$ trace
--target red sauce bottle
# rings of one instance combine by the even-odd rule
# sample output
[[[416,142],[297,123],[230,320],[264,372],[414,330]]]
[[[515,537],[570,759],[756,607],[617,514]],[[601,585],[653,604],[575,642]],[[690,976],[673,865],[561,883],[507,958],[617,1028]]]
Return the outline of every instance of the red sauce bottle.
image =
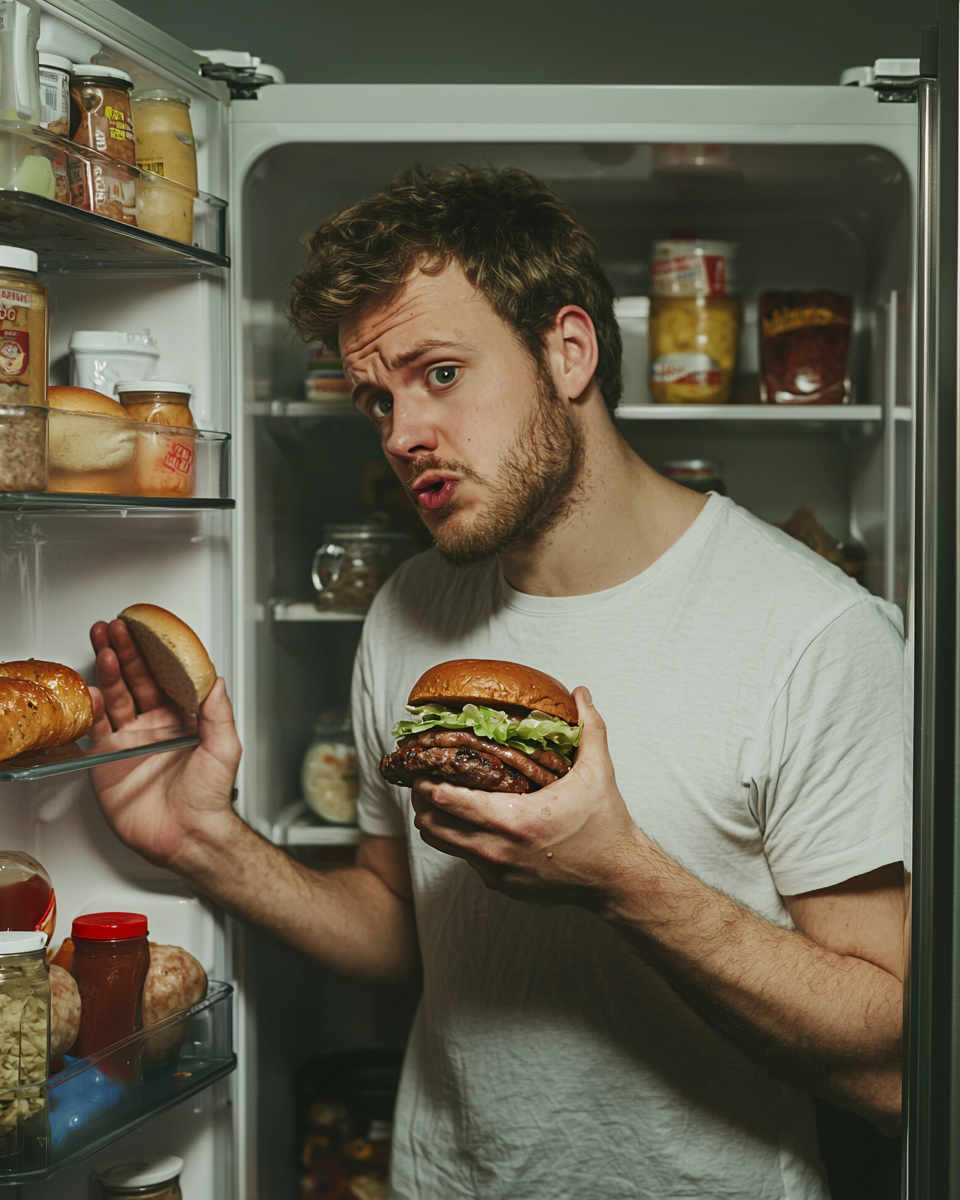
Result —
[[[77,1057],[88,1057],[130,1036],[142,1028],[142,995],[150,960],[147,918],[141,914],[109,912],[85,915],[75,919],[72,928],[74,951],[72,969],[81,997],[80,1031],[70,1054]],[[135,1044],[100,1062],[100,1069],[115,1078],[125,1081],[137,1081],[140,1076],[142,1046]]]
[[[27,853],[20,851],[0,851],[0,930],[15,931],[40,931],[46,934],[49,942],[52,938],[56,921],[56,901],[51,879],[40,863]]]

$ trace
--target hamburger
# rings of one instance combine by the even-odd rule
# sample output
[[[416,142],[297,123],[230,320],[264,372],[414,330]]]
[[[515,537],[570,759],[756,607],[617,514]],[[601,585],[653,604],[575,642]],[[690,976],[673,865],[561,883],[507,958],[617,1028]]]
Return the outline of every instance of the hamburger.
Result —
[[[410,787],[418,777],[427,776],[470,788],[493,792],[524,793],[547,786],[570,771],[582,730],[574,698],[564,686],[549,675],[521,664],[496,660],[464,659],[442,663],[425,672],[413,687],[406,706],[411,718],[399,721],[392,735],[398,739],[397,750],[381,759],[380,772],[389,783]]]

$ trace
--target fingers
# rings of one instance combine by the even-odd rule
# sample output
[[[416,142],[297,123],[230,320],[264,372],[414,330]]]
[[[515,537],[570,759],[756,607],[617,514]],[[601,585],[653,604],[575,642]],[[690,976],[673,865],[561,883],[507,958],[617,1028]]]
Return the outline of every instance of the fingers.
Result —
[[[415,808],[418,812],[417,797],[419,793],[428,804],[472,827],[481,827],[508,833],[514,803],[520,804],[520,796],[512,793],[491,793],[460,787],[424,776],[417,781],[413,795]]]
[[[578,750],[577,761],[599,750],[606,755],[607,732],[605,723],[593,703],[592,696],[588,688],[581,686],[574,689],[573,694],[583,726]]]
[[[110,645],[117,657],[123,677],[137,707],[141,713],[170,703],[158,686],[124,622],[117,619],[110,622],[107,628]]]
[[[113,730],[109,719],[106,715],[103,695],[98,687],[93,686],[88,689],[92,698],[94,719],[90,731],[90,736],[96,739],[107,736]]]
[[[225,680],[218,676],[213,688],[199,710],[199,729],[201,744],[222,763],[236,772],[242,753],[242,748],[236,729],[232,705],[227,692]]]
[[[136,709],[131,695],[124,681],[119,661],[116,654],[112,648],[108,647],[100,650],[97,656],[96,669],[100,697],[103,707],[103,715],[100,722],[92,730],[93,735],[99,737],[130,724],[136,719]]]

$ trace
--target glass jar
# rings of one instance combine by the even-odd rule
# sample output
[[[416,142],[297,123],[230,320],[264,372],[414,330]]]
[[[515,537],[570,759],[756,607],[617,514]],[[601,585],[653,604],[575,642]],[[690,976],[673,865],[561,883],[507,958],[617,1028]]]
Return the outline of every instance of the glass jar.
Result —
[[[20,851],[0,851],[0,930],[41,932],[46,936],[48,944],[52,940],[56,925],[56,898],[51,878],[43,866],[28,853]]]
[[[140,90],[132,96],[136,136],[136,162],[141,169],[184,185],[189,191],[141,179],[137,196],[137,215],[140,228],[177,241],[191,243],[193,238],[194,204],[198,180],[196,150],[190,116],[190,98],[177,88]]]
[[[47,405],[48,360],[49,346],[48,290],[37,279],[38,257],[35,252],[15,247],[0,246],[0,402],[41,408]]]
[[[137,1197],[141,1200],[182,1200],[179,1178],[184,1168],[183,1160],[175,1156],[159,1156],[151,1158],[141,1157],[118,1158],[99,1164],[91,1178],[93,1200],[107,1200],[114,1197]]]
[[[70,90],[72,139],[118,161],[116,168],[102,162],[91,162],[73,156],[68,167],[73,206],[136,226],[136,185],[134,177],[119,164],[135,164],[136,158],[131,102],[132,78],[122,70],[97,64],[80,64],[75,67]]]
[[[142,1029],[142,995],[150,960],[147,918],[141,914],[108,912],[82,916],[75,919],[72,928],[74,955],[71,971],[77,984],[81,999],[81,1022],[71,1054],[80,1058],[90,1057]],[[140,1077],[143,1049],[139,1043],[123,1049],[99,1064],[101,1071],[122,1082],[136,1082]]]
[[[721,477],[719,464],[711,460],[693,459],[680,459],[661,462],[660,471],[665,477],[694,491],[703,494],[713,491],[726,496],[726,487]]]
[[[47,485],[47,425],[48,413],[45,407],[14,405],[0,402],[0,491],[43,492]]]
[[[352,825],[356,823],[359,786],[357,759],[349,711],[344,708],[321,713],[314,727],[312,740],[307,750],[302,764],[301,779],[304,799],[313,812],[325,821],[335,824]]]
[[[138,430],[136,451],[133,468],[133,490],[136,495],[155,497],[189,497],[194,494],[196,469],[196,440],[191,431],[196,428],[189,405],[193,390],[190,384],[155,380],[122,380],[115,384],[114,391],[130,418],[144,424],[163,426],[176,432]]]
[[[316,594],[316,606],[322,610],[354,612],[366,612],[378,590],[402,560],[414,553],[413,537],[407,533],[385,531],[381,527],[366,523],[324,525],[324,544],[316,551],[312,566],[312,579]]]
[[[35,932],[0,932],[0,1159],[22,1152],[25,1138],[41,1133],[37,1126],[45,1123],[46,1095],[43,1085],[49,1074],[50,1020],[50,995],[49,972],[44,953],[47,941],[45,933]]]

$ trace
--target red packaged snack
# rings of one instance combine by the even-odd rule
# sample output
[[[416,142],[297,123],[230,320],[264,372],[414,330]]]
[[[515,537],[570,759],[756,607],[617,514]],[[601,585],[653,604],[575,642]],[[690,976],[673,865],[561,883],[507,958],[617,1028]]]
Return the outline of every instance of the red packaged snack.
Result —
[[[760,393],[762,402],[776,404],[841,404],[851,399],[848,363],[854,301],[850,296],[825,290],[812,292],[762,292],[759,301],[760,340]]]

